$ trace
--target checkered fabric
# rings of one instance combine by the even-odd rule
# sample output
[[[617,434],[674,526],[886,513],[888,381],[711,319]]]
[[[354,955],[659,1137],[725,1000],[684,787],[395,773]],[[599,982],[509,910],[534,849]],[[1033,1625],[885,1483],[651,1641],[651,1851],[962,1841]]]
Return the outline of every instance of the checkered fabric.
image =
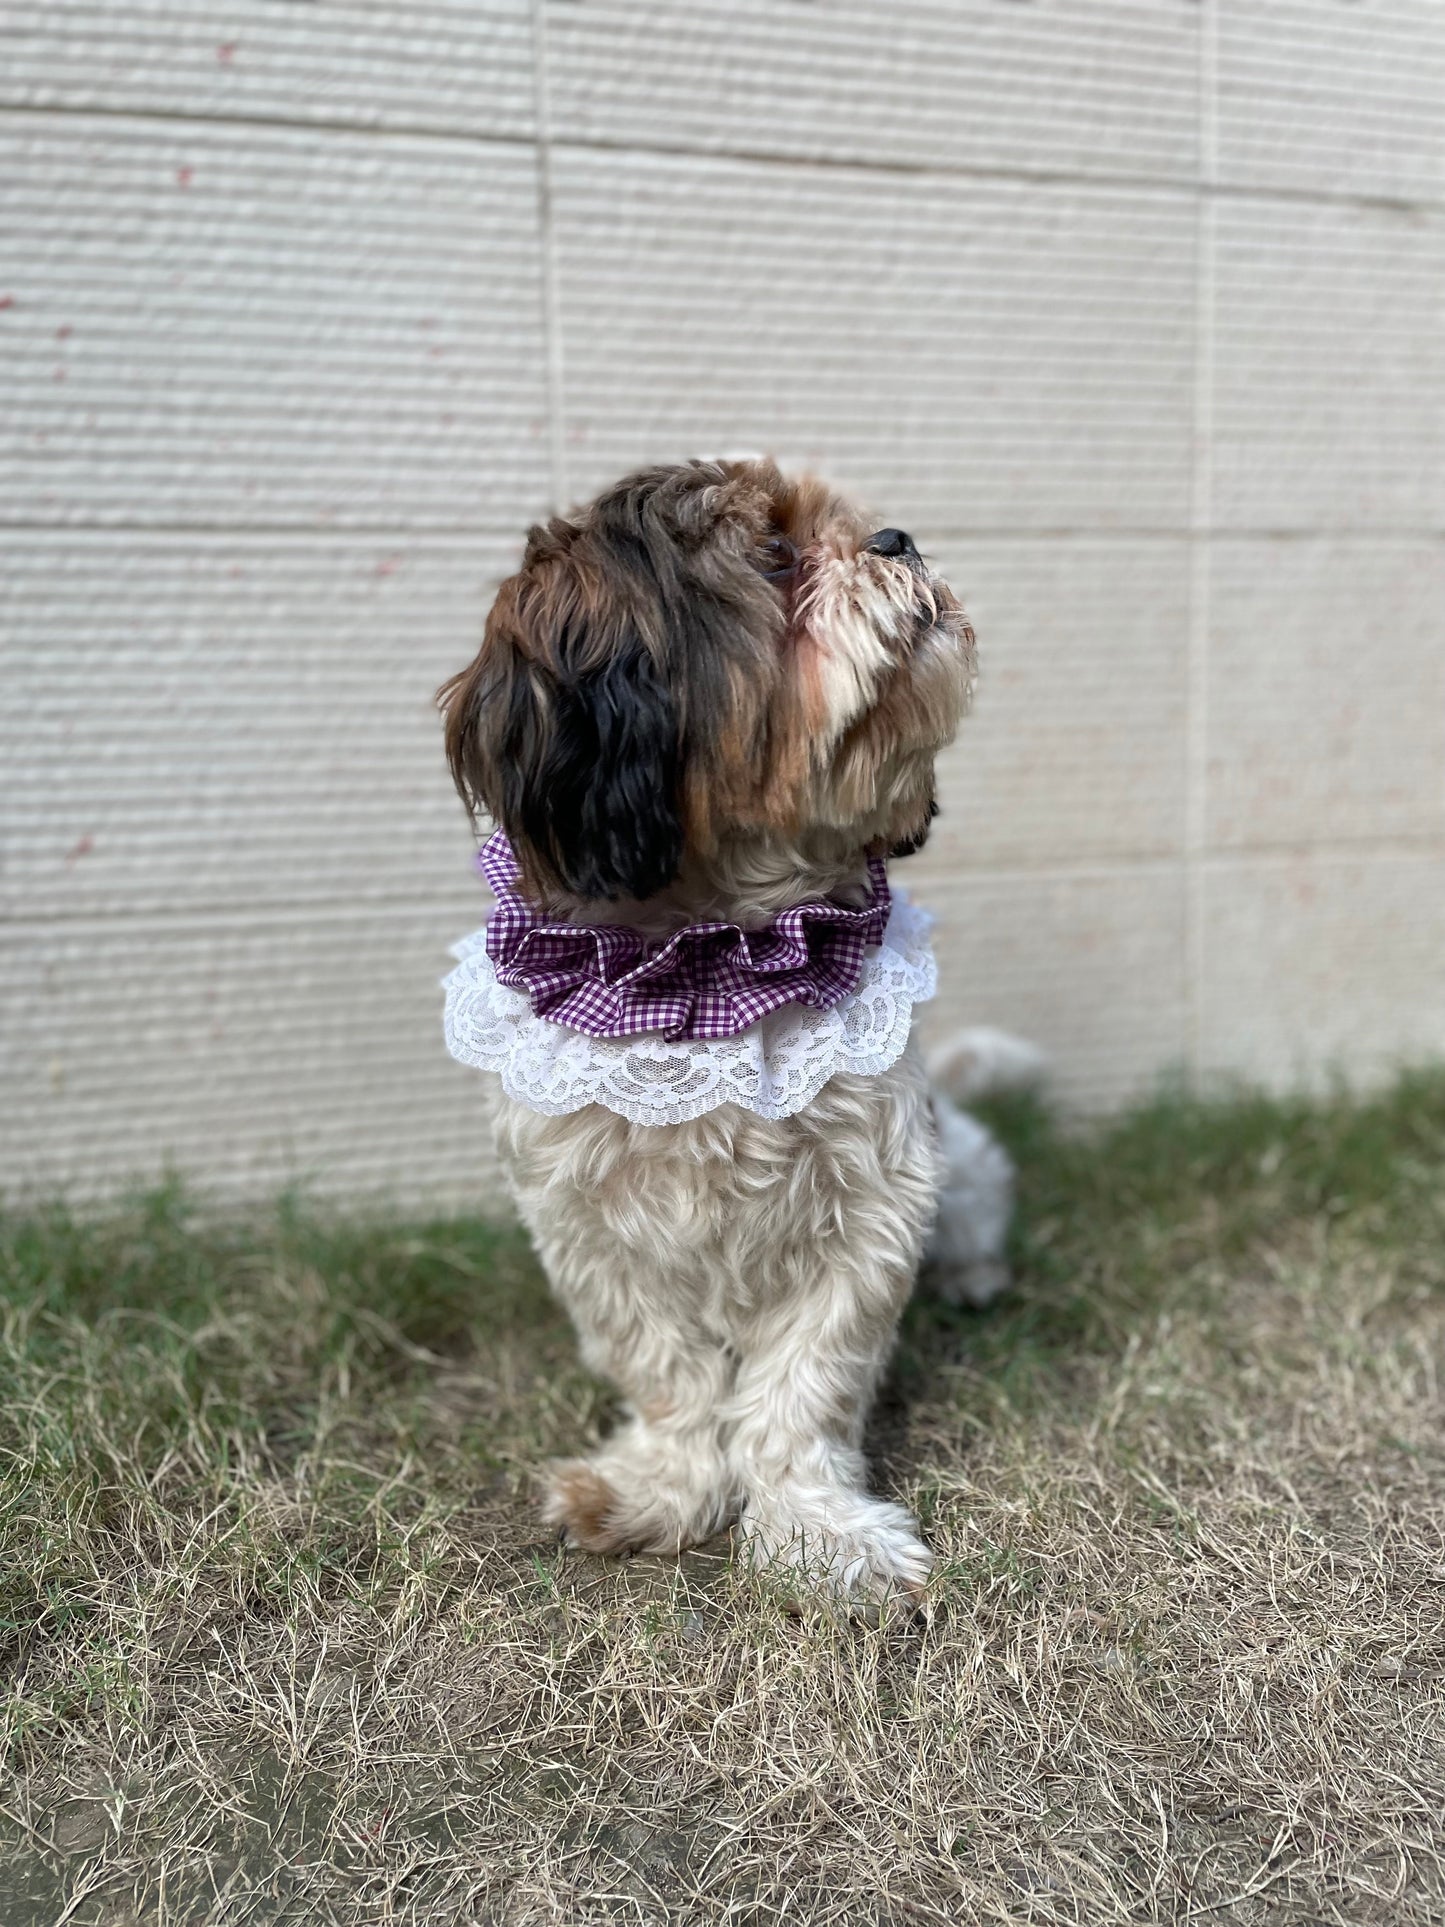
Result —
[[[657,1031],[672,1039],[720,1039],[733,1037],[776,1009],[792,1004],[831,1009],[857,988],[867,949],[882,942],[891,902],[884,861],[871,859],[869,900],[855,909],[819,899],[788,908],[758,931],[720,922],[692,924],[664,940],[650,939],[631,927],[552,923],[519,893],[519,867],[504,832],[489,837],[477,860],[497,900],[486,926],[485,946],[499,982],[526,993],[536,1015],[594,1037],[623,1038]]]

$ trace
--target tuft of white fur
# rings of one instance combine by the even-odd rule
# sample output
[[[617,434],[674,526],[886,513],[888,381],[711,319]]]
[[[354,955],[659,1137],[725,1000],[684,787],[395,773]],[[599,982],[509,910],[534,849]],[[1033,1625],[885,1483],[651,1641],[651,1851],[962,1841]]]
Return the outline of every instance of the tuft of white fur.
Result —
[[[986,1128],[935,1091],[934,1109],[944,1168],[937,1212],[924,1259],[924,1281],[935,1293],[951,1303],[966,1303],[981,1309],[1011,1282],[1005,1247],[1014,1204],[1015,1170],[1009,1155]]]
[[[869,573],[861,567],[859,557],[822,560],[800,602],[800,612],[823,643],[818,667],[827,711],[822,740],[830,749],[838,736],[874,701],[879,682],[895,660],[889,646],[915,618],[916,583],[909,573],[886,565]]]
[[[1015,1169],[1006,1151],[979,1121],[956,1107],[992,1093],[1030,1089],[1042,1081],[1047,1069],[1046,1057],[1035,1045],[999,1029],[981,1026],[962,1030],[934,1049],[927,1060],[943,1172],[936,1215],[924,1261],[923,1276],[928,1287],[949,1302],[982,1308],[1008,1286],[1007,1235],[1014,1205]]]
[[[956,1103],[964,1105],[994,1093],[1035,1089],[1047,1075],[1047,1058],[1037,1046],[1004,1030],[980,1025],[960,1031],[933,1049],[926,1062],[929,1079]]]

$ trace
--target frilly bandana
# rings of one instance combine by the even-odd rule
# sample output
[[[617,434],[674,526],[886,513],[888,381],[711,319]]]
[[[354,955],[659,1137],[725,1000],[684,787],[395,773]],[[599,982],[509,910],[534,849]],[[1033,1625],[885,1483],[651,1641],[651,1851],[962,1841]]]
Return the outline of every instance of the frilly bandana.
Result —
[[[718,922],[690,925],[665,940],[650,939],[631,927],[551,923],[518,892],[519,867],[504,832],[489,837],[477,860],[497,900],[486,926],[485,947],[499,983],[525,993],[536,1015],[593,1037],[619,1039],[658,1031],[670,1039],[724,1039],[736,1036],[772,1012],[791,1003],[830,1010],[857,989],[868,949],[881,943],[889,918],[890,894],[883,859],[869,860],[870,894],[863,906],[850,908],[819,899],[786,909],[758,931]]]

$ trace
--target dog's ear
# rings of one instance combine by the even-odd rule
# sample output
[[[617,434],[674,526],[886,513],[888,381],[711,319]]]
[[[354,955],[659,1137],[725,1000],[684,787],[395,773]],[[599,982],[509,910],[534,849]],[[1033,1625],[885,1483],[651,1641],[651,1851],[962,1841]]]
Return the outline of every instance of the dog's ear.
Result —
[[[506,832],[529,881],[585,898],[647,898],[664,888],[678,873],[683,851],[680,726],[677,704],[660,665],[618,603],[594,586],[591,593],[556,542],[535,530],[523,571],[504,585],[491,612],[479,657],[438,694],[446,715],[446,748],[454,780],[470,809],[485,809]]]
[[[599,664],[580,669],[569,666],[589,651],[561,636],[557,672],[535,668],[511,681],[502,733],[499,819],[521,851],[530,849],[567,891],[584,898],[646,898],[665,888],[676,876],[682,858],[683,827],[680,813],[678,723],[674,701],[651,656],[636,637],[620,637]]]

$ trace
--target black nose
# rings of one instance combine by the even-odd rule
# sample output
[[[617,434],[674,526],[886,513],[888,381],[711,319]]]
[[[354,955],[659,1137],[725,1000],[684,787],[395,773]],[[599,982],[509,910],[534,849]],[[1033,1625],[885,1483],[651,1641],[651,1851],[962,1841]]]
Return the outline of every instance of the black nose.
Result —
[[[901,529],[885,528],[872,535],[864,545],[865,549],[887,557],[904,558],[916,556],[918,552],[910,535]]]

